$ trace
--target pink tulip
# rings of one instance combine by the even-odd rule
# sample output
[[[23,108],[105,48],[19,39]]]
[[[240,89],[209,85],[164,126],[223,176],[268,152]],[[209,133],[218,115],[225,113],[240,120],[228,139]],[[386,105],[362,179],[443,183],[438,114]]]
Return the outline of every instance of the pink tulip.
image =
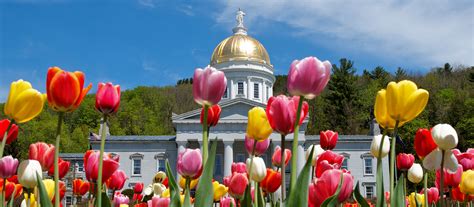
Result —
[[[287,87],[290,94],[294,96],[303,96],[308,99],[312,99],[316,96],[320,94],[326,86],[328,82],[330,77],[331,63],[328,61],[321,62],[320,60],[315,57],[307,57],[301,60],[296,60],[291,64],[290,69],[288,76],[287,83]]]
[[[114,196],[113,203],[115,207],[120,207],[121,204],[127,204],[128,206],[129,202],[129,197],[126,196],[122,194],[119,193]]]
[[[455,173],[451,173],[446,169],[444,169],[444,184],[445,188],[444,190],[445,192],[449,191],[448,187],[455,187],[459,185],[460,184],[463,171],[463,169],[462,165],[459,165]],[[438,189],[440,188],[440,178],[441,172],[439,168],[436,172],[436,175],[435,184]]]
[[[178,157],[177,166],[177,170],[180,175],[186,178],[196,179],[197,178],[201,175],[202,171],[202,160],[201,153],[200,149],[185,149],[185,151],[179,153]]]
[[[321,147],[325,150],[331,150],[335,148],[338,140],[338,133],[330,130],[326,130],[328,131],[321,131],[320,134],[320,143]]]
[[[282,161],[281,154],[281,147],[277,146],[275,149],[274,153],[272,157],[272,164],[277,167],[281,167],[281,159]],[[292,155],[291,152],[291,150],[287,149],[285,149],[285,166],[287,166]]]
[[[220,207],[231,207],[231,203],[234,207],[237,207],[235,200],[231,197],[223,197],[222,199],[221,197],[220,203]]]
[[[334,152],[330,150],[327,150],[318,157],[316,164],[316,177],[319,178],[326,170],[333,169],[339,169],[342,165],[344,158],[344,156]]]
[[[134,186],[134,188],[133,189],[135,194],[141,194],[144,188],[144,183],[142,182],[137,182]]]
[[[234,172],[241,173],[246,173],[247,169],[246,171],[246,163],[242,162],[240,162],[234,163],[236,162],[232,163],[231,168],[231,173],[233,174]]]
[[[267,104],[266,113],[270,124],[273,129],[281,134],[286,135],[294,132],[294,126],[296,118],[296,113],[299,102],[299,97],[297,96],[292,97],[288,97],[284,95],[280,95],[276,97],[270,97]],[[299,123],[300,126],[306,117],[308,113],[309,106],[307,102],[303,102]]]
[[[53,145],[44,143],[45,142],[36,142],[38,143],[31,144],[29,147],[29,159],[33,160],[37,160],[41,165],[43,171],[47,171],[53,166],[54,162],[54,154],[55,148]]]
[[[270,143],[270,139],[266,139],[262,141],[257,141],[257,143],[254,151],[253,148],[255,140],[251,138],[246,135],[245,138],[245,147],[248,153],[250,154],[254,153],[254,155],[258,156],[264,154],[267,149],[268,148]]]
[[[105,84],[103,83],[99,83],[98,85],[98,89],[96,95],[96,97],[95,108],[102,113],[108,115],[106,114],[111,114],[116,113],[120,104],[120,94],[121,94],[119,85],[113,85],[113,84],[109,82]]]
[[[154,196],[152,199],[148,200],[147,205],[149,207],[168,207],[170,202],[170,198],[161,198],[158,196]]]
[[[219,71],[212,67],[209,66],[204,69],[198,68],[196,69],[193,77],[193,94],[195,102],[203,106],[208,105],[206,106],[211,106],[216,104],[220,101],[227,86],[227,81],[225,76],[223,72]]]
[[[124,171],[120,170],[116,170],[112,175],[106,182],[107,188],[113,190],[121,190],[123,187],[125,183],[125,182],[128,178]]]
[[[434,187],[430,188],[427,189],[428,200],[428,204],[432,205],[433,204],[437,203],[439,199],[439,193],[438,188]],[[422,189],[420,192],[420,194],[424,194],[424,190]]]
[[[351,196],[353,187],[353,176],[348,172],[342,170],[334,169],[326,170],[314,183],[310,184],[314,186],[312,190],[314,193],[310,194],[310,200],[314,203],[316,207],[318,207],[329,197],[333,195],[336,191],[338,187],[340,180],[342,174],[343,180],[342,185],[338,199],[339,203],[341,203],[348,199]]]
[[[17,159],[9,155],[10,156],[6,156],[0,159],[0,178],[8,178],[14,176],[16,173],[19,162]]]
[[[233,173],[230,179],[230,182],[228,186],[228,193],[233,197],[237,199],[241,199],[244,196],[245,190],[249,182],[248,178],[246,173]]]
[[[84,165],[86,177],[89,181],[96,181],[98,177],[98,172],[99,158],[100,152],[98,151],[89,150],[85,153],[84,158]],[[116,156],[115,157],[110,154],[104,153],[103,160],[103,167],[102,182],[104,182],[108,180],[112,175],[119,167],[119,158],[120,157]]]
[[[396,158],[396,161],[397,167],[399,170],[406,171],[411,168],[411,167],[414,163],[415,157],[411,154],[403,153],[399,153]]]
[[[453,152],[453,153],[458,161],[458,163],[462,165],[464,171],[470,170],[474,170],[474,148],[469,148],[465,153],[461,153],[458,149],[454,149]]]

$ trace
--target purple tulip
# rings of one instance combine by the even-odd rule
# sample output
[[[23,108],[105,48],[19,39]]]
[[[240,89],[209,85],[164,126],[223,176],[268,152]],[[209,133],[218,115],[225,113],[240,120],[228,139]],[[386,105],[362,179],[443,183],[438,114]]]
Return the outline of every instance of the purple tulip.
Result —
[[[16,174],[17,169],[19,162],[16,158],[14,158],[11,156],[6,156],[0,159],[0,177],[3,178],[7,178],[11,177]]]
[[[331,63],[328,61],[321,62],[320,60],[315,57],[307,57],[301,60],[296,60],[292,62],[288,76],[287,83],[288,90],[291,95],[296,96],[303,96],[308,99],[312,99],[316,96],[320,94],[326,86],[329,80],[330,76]]]
[[[211,106],[217,104],[221,99],[225,91],[227,85],[227,81],[225,76],[223,72],[219,71],[212,67],[209,66],[204,69],[198,68],[196,69],[193,78],[193,94],[195,102],[203,106],[208,105],[206,106]]]
[[[185,149],[185,151],[179,153],[178,158],[177,167],[178,173],[182,176],[186,178],[190,178],[195,179],[199,177],[201,175],[202,171],[202,160],[201,153],[199,149]]]
[[[248,153],[251,154],[254,152],[254,155],[258,156],[264,153],[266,153],[265,152],[269,146],[270,142],[270,139],[266,139],[262,141],[257,141],[257,143],[254,151],[253,152],[253,148],[255,140],[251,138],[246,135],[245,140],[245,147]]]

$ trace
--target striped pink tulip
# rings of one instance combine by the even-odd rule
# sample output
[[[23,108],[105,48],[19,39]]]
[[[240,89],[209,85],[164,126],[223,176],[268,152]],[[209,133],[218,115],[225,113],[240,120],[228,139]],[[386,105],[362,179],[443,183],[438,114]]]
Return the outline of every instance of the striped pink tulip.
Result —
[[[195,71],[193,78],[193,94],[195,102],[203,106],[211,106],[217,104],[221,99],[224,93],[227,86],[227,81],[225,76],[223,72],[219,71],[212,67],[209,66],[204,69],[198,68]]]

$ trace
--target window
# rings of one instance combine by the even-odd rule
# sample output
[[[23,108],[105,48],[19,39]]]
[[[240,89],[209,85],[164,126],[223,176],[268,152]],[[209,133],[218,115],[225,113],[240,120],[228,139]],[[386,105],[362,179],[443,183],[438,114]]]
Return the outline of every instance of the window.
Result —
[[[66,196],[66,204],[67,206],[72,205],[72,200],[73,202],[72,196]]]
[[[366,198],[373,198],[374,190],[374,186],[370,185],[366,185],[368,186],[365,186]]]
[[[157,171],[159,171],[166,172],[165,161],[164,159],[160,158],[158,158],[157,161]]]
[[[341,168],[344,169],[348,170],[348,159],[349,158],[345,157],[342,164]]]
[[[371,157],[368,157],[364,158],[364,173],[369,175],[373,174],[373,168],[372,159]]]
[[[260,98],[259,93],[259,84],[258,83],[254,83],[254,98]]]
[[[239,153],[238,155],[237,153],[236,162],[246,162],[245,157],[245,155],[241,153]]]
[[[215,173],[213,173],[217,176],[221,176],[223,174],[222,169],[222,154],[218,154],[216,155],[215,164]]]
[[[140,175],[141,173],[141,159],[139,158],[133,158],[132,161],[132,167],[133,167],[132,171],[132,175]]]
[[[238,95],[243,95],[244,93],[244,83],[242,82],[238,82]]]
[[[81,159],[81,161],[79,161],[75,164],[77,164],[77,172],[83,172],[84,170],[84,163]]]
[[[226,86],[223,96],[223,98],[228,98],[228,89]]]

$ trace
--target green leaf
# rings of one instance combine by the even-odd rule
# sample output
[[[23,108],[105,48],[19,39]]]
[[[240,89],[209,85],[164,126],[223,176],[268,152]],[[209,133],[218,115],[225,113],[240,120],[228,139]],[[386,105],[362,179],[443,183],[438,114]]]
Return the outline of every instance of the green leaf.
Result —
[[[336,207],[338,204],[338,199],[337,199],[341,190],[343,182],[343,173],[341,173],[339,185],[338,183],[338,189],[337,187],[335,194],[325,200],[322,204],[321,207]]]
[[[194,205],[194,206],[199,207],[203,207],[212,206],[213,202],[213,195],[214,193],[212,183],[214,168],[216,152],[217,144],[217,136],[212,142],[211,147],[211,151],[206,162],[204,170],[200,178],[198,187],[196,193],[196,199]]]
[[[132,199],[134,194],[134,190],[132,189],[126,189],[122,190],[121,194],[126,196],[129,197],[130,201]]]
[[[37,174],[37,186],[39,191],[40,203],[42,207],[51,207],[53,206],[48,196],[48,194],[46,190],[43,182],[42,182],[40,174],[36,172]]]
[[[258,183],[257,185],[257,197],[256,197],[258,204],[259,207],[264,207],[265,205],[265,200],[263,196],[262,190],[259,185]]]
[[[252,203],[251,190],[250,181],[249,184],[248,184],[244,193],[244,196],[242,200],[241,201],[241,206],[244,207],[252,207]]]
[[[168,160],[166,160],[166,173],[168,178],[170,191],[170,207],[181,207],[180,194],[178,186],[176,182],[170,166]]]
[[[370,207],[370,206],[367,202],[363,197],[360,192],[359,186],[359,182],[358,181],[354,190],[353,193],[354,200],[356,200],[358,204],[362,207]],[[382,201],[385,199],[376,199],[378,200],[382,200]]]
[[[286,206],[308,206],[308,185],[310,177],[310,172],[312,161],[311,159],[307,159],[307,160],[297,179],[296,184],[295,186],[299,186],[301,187],[296,187],[292,189],[291,190],[287,200],[288,205]],[[314,152],[314,148],[313,148],[310,153],[309,157],[311,158]]]
[[[376,187],[376,197],[379,198],[385,198],[384,192],[383,170],[382,159],[384,158],[377,158],[377,162]],[[376,204],[377,207],[384,207],[386,206],[385,199],[377,199]],[[383,145],[383,141],[382,144],[380,145]],[[379,155],[381,153],[380,151]],[[381,147],[382,149],[382,146]]]
[[[102,197],[101,202],[102,200],[102,205],[100,206],[105,207],[111,207],[112,205],[110,200],[106,192],[104,190],[101,194]]]
[[[392,200],[391,206],[405,206],[405,202],[404,185],[405,182],[404,173],[402,173],[395,186],[393,195],[390,196],[394,196],[394,199],[390,199]]]
[[[188,179],[186,179],[185,192],[185,196],[184,203],[183,207],[191,207],[190,194],[189,184],[190,180]]]

